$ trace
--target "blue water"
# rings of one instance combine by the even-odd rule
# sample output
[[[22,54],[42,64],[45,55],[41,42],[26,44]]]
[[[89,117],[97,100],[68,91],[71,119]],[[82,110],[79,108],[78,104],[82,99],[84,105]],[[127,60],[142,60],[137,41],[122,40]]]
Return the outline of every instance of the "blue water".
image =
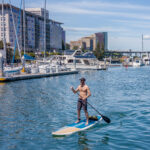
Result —
[[[124,68],[111,68],[106,71],[93,71],[83,72],[79,74],[30,80],[18,81],[0,85],[0,150],[48,150],[53,149],[76,150],[80,149],[91,150],[110,150],[122,149],[129,150],[142,150],[140,149],[148,150],[150,146],[150,71],[150,67],[142,67],[140,68],[128,68],[128,71]],[[51,132],[60,128],[77,120],[76,111],[77,95],[75,95],[71,92],[70,87],[71,86],[77,87],[79,83],[79,77],[84,76],[87,80],[87,84],[90,88],[92,95],[88,100],[91,104],[103,114],[110,118],[112,122],[109,124],[103,121],[99,123],[94,127],[85,131],[64,137],[52,137]],[[96,115],[96,113],[89,105],[88,110],[90,115]],[[83,111],[82,110],[81,118],[85,118]]]

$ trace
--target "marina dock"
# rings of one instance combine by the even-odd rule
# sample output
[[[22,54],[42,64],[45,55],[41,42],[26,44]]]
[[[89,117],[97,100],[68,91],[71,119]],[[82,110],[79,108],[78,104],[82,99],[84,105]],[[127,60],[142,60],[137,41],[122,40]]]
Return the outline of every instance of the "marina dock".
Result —
[[[43,73],[31,74],[25,74],[25,73],[17,75],[14,75],[10,77],[0,77],[0,82],[8,82],[22,80],[32,79],[39,78],[50,77],[59,76],[73,74],[78,74],[78,71],[60,71],[62,72],[54,73],[49,73],[41,74]]]

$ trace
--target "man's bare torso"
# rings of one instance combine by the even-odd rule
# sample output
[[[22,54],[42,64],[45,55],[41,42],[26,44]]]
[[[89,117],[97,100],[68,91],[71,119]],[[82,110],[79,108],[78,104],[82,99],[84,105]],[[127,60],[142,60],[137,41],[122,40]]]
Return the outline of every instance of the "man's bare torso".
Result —
[[[89,89],[87,85],[82,85],[84,86],[79,85],[78,88],[78,89],[80,93],[80,97],[82,98],[86,98],[86,97],[88,93]]]

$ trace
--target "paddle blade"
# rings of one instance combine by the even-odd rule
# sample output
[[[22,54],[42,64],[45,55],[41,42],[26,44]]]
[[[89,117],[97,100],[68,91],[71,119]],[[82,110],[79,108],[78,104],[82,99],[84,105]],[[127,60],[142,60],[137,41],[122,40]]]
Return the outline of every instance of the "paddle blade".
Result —
[[[101,115],[105,122],[110,123],[111,121],[108,117]]]

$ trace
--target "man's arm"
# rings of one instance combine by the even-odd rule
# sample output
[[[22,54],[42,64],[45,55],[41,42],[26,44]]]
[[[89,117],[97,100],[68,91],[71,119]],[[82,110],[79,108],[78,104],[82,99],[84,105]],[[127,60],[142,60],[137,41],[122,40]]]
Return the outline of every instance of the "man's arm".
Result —
[[[87,95],[85,99],[86,99],[91,96],[91,93],[89,87],[87,85]]]
[[[72,90],[74,94],[78,92],[79,90],[79,85],[78,88],[75,90],[72,86],[71,89]]]

